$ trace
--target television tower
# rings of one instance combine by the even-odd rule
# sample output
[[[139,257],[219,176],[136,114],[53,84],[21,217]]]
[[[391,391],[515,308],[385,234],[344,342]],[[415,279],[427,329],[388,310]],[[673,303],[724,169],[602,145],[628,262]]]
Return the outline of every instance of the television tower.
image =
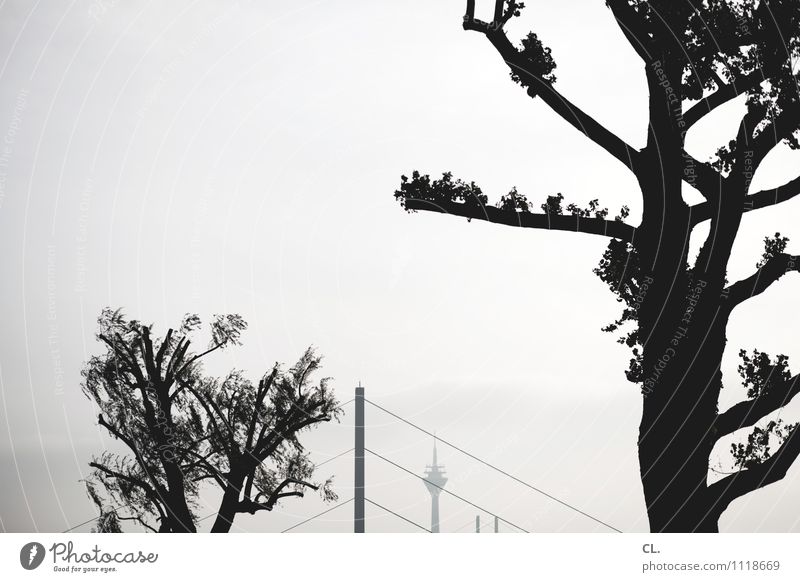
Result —
[[[431,496],[432,505],[431,506],[431,533],[439,533],[439,496],[443,488],[447,481],[447,478],[444,473],[444,466],[438,464],[436,444],[436,440],[434,436],[433,459],[432,464],[427,466],[424,477],[425,481],[423,481]]]

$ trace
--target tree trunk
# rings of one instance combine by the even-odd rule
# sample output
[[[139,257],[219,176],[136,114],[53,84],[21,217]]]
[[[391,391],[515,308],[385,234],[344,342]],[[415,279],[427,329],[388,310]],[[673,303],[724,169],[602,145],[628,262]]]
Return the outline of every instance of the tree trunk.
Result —
[[[656,532],[717,532],[719,514],[715,509],[714,499],[709,498],[707,483],[709,456],[714,443],[708,430],[714,417],[692,408],[696,401],[678,396],[669,403],[651,395],[644,398],[642,421],[640,425],[639,454],[641,476],[651,531]]]
[[[211,530],[211,533],[228,533],[236,516],[241,491],[244,484],[244,477],[236,474],[229,474],[227,478],[227,483],[217,516]]]
[[[173,461],[168,461],[164,465],[169,491],[169,502],[166,508],[171,524],[170,531],[178,533],[196,533],[196,528],[193,517],[187,502],[184,488],[185,484],[184,477],[178,466]]]
[[[171,531],[177,533],[196,533],[196,529],[191,512],[188,507],[183,490],[180,490],[171,504],[170,511],[172,524]]]
[[[638,445],[640,471],[651,532],[717,532],[719,515],[714,500],[709,497],[707,482],[709,459],[715,440],[713,432],[721,383],[720,365],[725,344],[726,313],[720,311],[720,296],[725,284],[725,265],[708,261],[711,247],[704,246],[694,268],[690,268],[688,252],[693,225],[689,208],[682,197],[683,177],[686,172],[680,121],[668,90],[681,87],[681,68],[674,65],[668,55],[662,55],[663,70],[653,64],[647,68],[650,97],[650,121],[648,142],[636,171],[644,202],[642,222],[634,242],[641,266],[640,280],[647,280],[648,285],[637,308],[638,340],[642,347],[640,364],[643,404]]]
[[[725,344],[725,326],[728,318],[720,312],[718,287],[700,279],[693,279],[687,296],[679,303],[678,319],[669,312],[673,306],[667,305],[662,323],[653,328],[645,344],[643,363],[643,407],[639,438],[639,458],[641,475],[651,532],[717,532],[720,513],[716,500],[710,497],[707,482],[710,456],[716,440],[714,428],[721,385],[720,365]]]

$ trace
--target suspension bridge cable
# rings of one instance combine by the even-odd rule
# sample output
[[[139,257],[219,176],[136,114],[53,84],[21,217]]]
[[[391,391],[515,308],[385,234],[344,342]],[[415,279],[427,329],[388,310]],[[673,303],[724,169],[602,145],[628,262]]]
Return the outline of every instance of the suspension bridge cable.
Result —
[[[388,463],[408,473],[413,476],[422,480],[423,482],[428,483],[446,493],[472,506],[481,511],[491,515],[508,524],[515,528],[527,533],[531,533],[530,531],[507,520],[478,505],[477,505],[462,497],[418,475],[412,471],[365,447],[365,450]]]
[[[62,533],[68,533],[80,527],[88,524],[98,519],[101,516],[96,516],[76,525],[71,527],[68,529],[61,532]],[[129,505],[123,504],[111,508],[109,511],[115,511],[123,507],[128,507]]]
[[[315,469],[322,466],[347,454],[354,451],[354,448],[352,448],[339,454],[320,463],[314,465]]]
[[[86,525],[98,519],[99,515],[83,522],[61,532],[62,533],[68,533],[84,525]]]
[[[286,533],[304,524],[309,522],[330,512],[340,507],[341,507],[354,500],[354,497],[347,500],[327,509],[324,511],[307,519],[296,524],[286,529],[281,531],[280,533]]]
[[[365,502],[366,501],[385,511],[423,530],[428,533],[433,533],[429,529],[393,511],[371,500],[372,499],[365,498]]]
[[[618,533],[623,533],[621,530],[598,518],[556,497],[529,483],[472,454],[460,447],[443,439],[439,436],[422,428],[414,423],[365,398],[365,401],[386,413],[416,429],[430,436],[434,437],[440,442],[456,450],[478,462],[498,472],[524,486],[600,524]]]

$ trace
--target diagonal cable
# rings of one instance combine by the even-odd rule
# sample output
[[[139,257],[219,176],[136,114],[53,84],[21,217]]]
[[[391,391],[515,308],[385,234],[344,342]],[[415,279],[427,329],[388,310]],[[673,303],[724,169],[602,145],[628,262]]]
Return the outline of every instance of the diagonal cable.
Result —
[[[322,466],[347,454],[354,451],[354,447],[350,449],[341,453],[322,462],[314,465],[314,469]]]
[[[618,533],[623,533],[621,530],[594,516],[532,485],[488,462],[472,454],[460,447],[443,439],[439,436],[422,428],[414,423],[365,398],[365,400],[377,408],[416,429],[430,436],[434,437],[440,442],[452,448],[528,488],[543,495],[556,502]]]
[[[365,502],[366,501],[387,512],[429,533],[432,531],[422,526],[411,520],[367,498],[365,498]]]
[[[349,499],[329,508],[322,512],[313,516],[294,525],[286,529],[281,531],[280,533],[286,533],[304,524],[309,522],[330,512],[340,507],[341,507],[354,500],[354,497]]]
[[[98,519],[101,516],[97,516],[83,522],[69,528],[60,533],[68,533],[80,527],[88,524]],[[109,511],[115,511],[123,507],[127,507],[131,504],[122,504],[117,506],[112,507]]]
[[[475,504],[451,491],[447,490],[433,482],[418,475],[412,471],[365,447],[365,450],[388,463],[431,485],[452,496],[472,506],[481,511],[491,515],[508,524],[515,528],[527,533],[531,533],[531,532],[503,518],[480,506]]]

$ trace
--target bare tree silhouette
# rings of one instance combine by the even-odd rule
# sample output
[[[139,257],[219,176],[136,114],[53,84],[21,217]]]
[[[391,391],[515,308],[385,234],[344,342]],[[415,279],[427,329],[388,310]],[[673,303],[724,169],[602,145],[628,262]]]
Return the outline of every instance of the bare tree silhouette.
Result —
[[[309,379],[319,369],[321,360],[310,347],[288,373],[283,373],[277,364],[260,381],[256,388],[235,371],[222,382],[215,380],[203,383],[199,388],[189,388],[205,410],[213,437],[212,456],[203,460],[202,466],[225,492],[212,531],[218,533],[228,532],[237,513],[253,513],[271,510],[280,499],[293,496],[302,497],[305,488],[319,490],[321,486],[310,482],[314,469],[298,439],[298,434],[308,427],[340,417],[338,405],[328,385],[329,379],[323,378],[314,386]],[[337,498],[328,479],[321,487],[322,496],[328,502]]]
[[[199,486],[206,481],[217,486],[222,493],[218,516],[212,531],[228,532],[237,513],[272,509],[278,501],[290,496],[303,496],[304,489],[320,490],[325,500],[335,500],[330,479],[322,484],[313,482],[314,467],[298,439],[300,432],[339,416],[339,408],[326,378],[313,387],[310,378],[320,367],[320,359],[310,347],[296,365],[286,372],[276,363],[256,387],[235,370],[222,379],[204,377],[201,362],[214,352],[237,344],[247,323],[238,315],[216,316],[211,324],[211,341],[207,348],[197,353],[190,351],[191,339],[202,323],[196,315],[187,315],[178,328],[168,330],[163,339],[152,337],[152,327],[126,318],[120,310],[105,309],[100,316],[98,339],[106,345],[106,352],[89,360],[83,370],[83,392],[100,408],[98,423],[124,445],[125,453],[106,451],[90,463],[93,471],[86,481],[87,491],[101,512],[95,530],[103,532],[119,532],[123,521],[134,521],[148,530],[162,532],[196,532]]]
[[[536,212],[526,197],[514,189],[493,206],[476,184],[455,179],[448,172],[438,181],[417,172],[403,180],[395,195],[407,211],[431,211],[523,228],[552,229],[612,238],[596,272],[624,305],[622,315],[604,331],[628,330],[620,340],[633,350],[627,379],[642,386],[643,410],[638,441],[641,478],[652,531],[717,532],[719,517],[733,500],[783,478],[800,452],[797,426],[774,422],[752,430],[745,443],[732,446],[737,472],[714,482],[709,477],[709,456],[719,439],[752,426],[790,401],[800,389],[798,379],[789,372],[787,357],[741,352],[740,373],[748,390],[748,399],[721,413],[717,410],[722,383],[721,365],[729,316],[741,303],[768,290],[785,273],[798,270],[799,258],[786,252],[787,239],[779,234],[767,239],[764,254],[752,277],[730,284],[726,278],[729,257],[744,213],[786,202],[800,193],[800,178],[769,190],[751,192],[751,179],[765,157],[780,144],[797,150],[800,119],[798,76],[791,66],[800,51],[800,3],[796,0],[705,0],[674,2],[667,0],[607,0],[622,33],[642,60],[649,91],[649,123],[646,147],[634,149],[555,89],[555,60],[533,31],[517,45],[506,34],[505,25],[525,7],[515,0],[496,0],[491,22],[475,18],[475,0],[468,0],[464,28],[484,35],[510,69],[512,80],[634,173],[642,192],[643,212],[640,226],[629,225],[626,207],[612,220],[596,199],[586,208],[563,204],[563,195],[549,196]],[[686,133],[702,118],[738,97],[747,106],[735,139],[722,145],[712,161],[699,161],[685,150]],[[689,243],[696,226],[710,220],[710,230],[697,257],[690,261]],[[688,205],[681,193],[686,183],[705,197],[703,203]]]

